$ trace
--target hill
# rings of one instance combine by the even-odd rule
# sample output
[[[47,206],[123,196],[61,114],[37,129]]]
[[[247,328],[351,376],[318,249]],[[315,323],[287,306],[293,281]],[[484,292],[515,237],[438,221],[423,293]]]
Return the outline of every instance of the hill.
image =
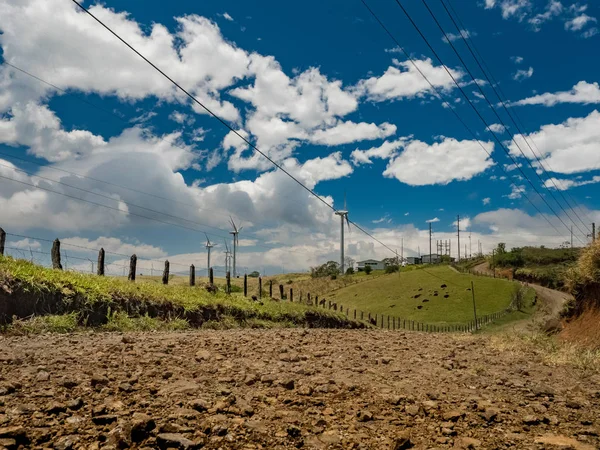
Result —
[[[428,267],[389,275],[343,288],[329,294],[327,298],[347,307],[372,313],[390,315],[424,323],[443,324],[465,323],[473,319],[473,302],[470,282],[474,281],[477,310],[478,315],[492,314],[506,309],[510,305],[514,295],[521,287],[509,281],[458,273],[446,265],[438,267]],[[533,294],[527,291],[527,301],[531,300]]]

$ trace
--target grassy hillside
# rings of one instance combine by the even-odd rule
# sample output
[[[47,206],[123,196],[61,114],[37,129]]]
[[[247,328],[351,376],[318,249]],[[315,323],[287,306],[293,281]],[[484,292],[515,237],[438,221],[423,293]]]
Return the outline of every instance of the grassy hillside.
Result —
[[[127,319],[146,320],[157,319],[167,321],[175,321],[192,326],[213,326],[224,322],[239,326],[265,326],[274,324],[333,327],[352,327],[360,325],[335,312],[310,307],[296,303],[270,301],[256,302],[244,298],[240,294],[226,295],[223,291],[209,292],[203,284],[191,287],[182,284],[165,286],[151,282],[132,283],[121,279],[44,268],[23,260],[18,260],[8,257],[0,257],[0,324],[10,323],[14,317],[23,318],[42,316],[64,316],[57,323],[68,323],[67,316],[80,325],[108,327],[118,324],[119,319],[126,325]]]
[[[369,312],[394,316],[426,323],[441,324],[463,323],[473,319],[473,311],[471,280],[475,286],[475,295],[478,315],[490,314],[504,309],[510,305],[517,285],[509,281],[457,273],[446,265],[416,270],[390,275],[344,288],[331,294],[326,297],[346,307]]]

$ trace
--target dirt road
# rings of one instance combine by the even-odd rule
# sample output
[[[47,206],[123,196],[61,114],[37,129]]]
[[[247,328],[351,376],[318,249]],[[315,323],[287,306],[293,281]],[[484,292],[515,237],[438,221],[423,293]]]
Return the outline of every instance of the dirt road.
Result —
[[[476,448],[487,449],[600,448],[600,374],[583,374],[569,366],[548,367],[538,350],[508,351],[490,345],[490,338],[482,336],[371,331],[277,329],[273,330],[200,331],[180,333],[47,335],[34,337],[0,337],[0,448],[109,449],[130,448],[285,449],[389,449]]]

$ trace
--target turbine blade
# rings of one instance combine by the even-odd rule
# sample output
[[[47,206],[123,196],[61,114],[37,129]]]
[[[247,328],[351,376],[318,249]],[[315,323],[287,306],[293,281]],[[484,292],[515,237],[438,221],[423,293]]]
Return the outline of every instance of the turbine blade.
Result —
[[[346,213],[345,217],[347,224],[347,225],[349,232],[351,228],[350,225],[349,219],[347,214]]]

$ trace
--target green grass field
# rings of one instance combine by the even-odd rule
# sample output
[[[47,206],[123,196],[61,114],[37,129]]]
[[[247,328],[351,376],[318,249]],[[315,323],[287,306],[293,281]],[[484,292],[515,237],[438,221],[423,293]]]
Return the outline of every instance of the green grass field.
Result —
[[[389,275],[337,290],[328,295],[326,299],[334,301],[346,308],[361,310],[367,312],[388,315],[433,324],[445,324],[464,323],[473,319],[473,305],[471,287],[471,281],[474,281],[477,310],[478,316],[501,311],[509,306],[517,285],[511,281],[469,275],[458,273],[447,266],[440,267],[429,267]],[[444,289],[441,285],[448,285]]]

